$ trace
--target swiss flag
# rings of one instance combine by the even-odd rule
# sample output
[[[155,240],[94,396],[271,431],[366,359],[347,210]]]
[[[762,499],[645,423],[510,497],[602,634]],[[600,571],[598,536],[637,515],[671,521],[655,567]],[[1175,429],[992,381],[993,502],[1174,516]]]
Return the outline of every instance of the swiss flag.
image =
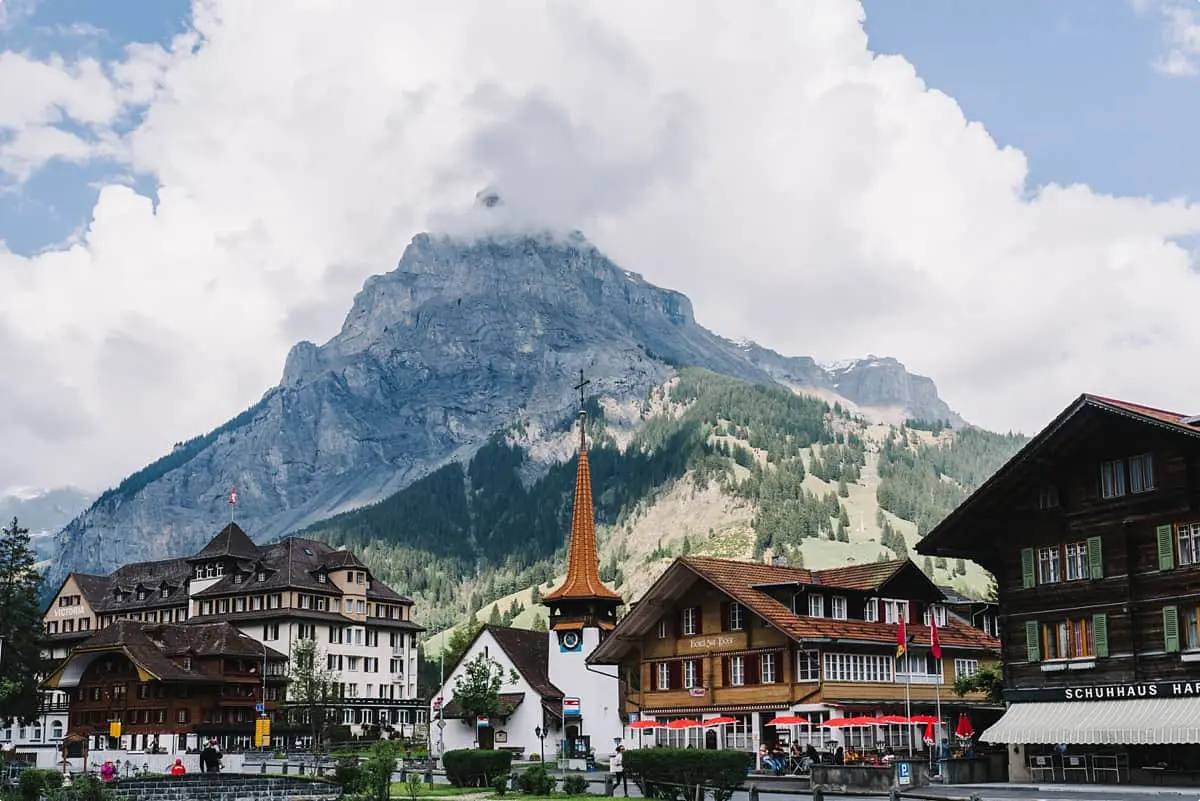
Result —
[[[232,488],[230,494],[229,504],[234,505],[237,503],[237,492],[236,488]]]
[[[939,637],[939,632],[936,615],[931,612],[930,619],[931,645],[931,652],[934,658],[940,661],[942,658],[942,652]]]

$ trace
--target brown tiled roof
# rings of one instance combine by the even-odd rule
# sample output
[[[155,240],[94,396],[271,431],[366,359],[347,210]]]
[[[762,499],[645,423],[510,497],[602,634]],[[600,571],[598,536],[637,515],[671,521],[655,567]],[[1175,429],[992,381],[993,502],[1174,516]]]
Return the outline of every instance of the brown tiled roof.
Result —
[[[501,711],[501,717],[506,717],[511,713],[506,711],[510,706],[513,711],[524,701],[525,693],[499,693],[498,696],[499,707]],[[442,711],[442,717],[449,719],[459,719],[463,717],[462,710],[454,699],[451,699],[444,707]]]
[[[842,589],[868,591],[877,590],[906,566],[910,564],[909,560],[902,559],[882,562],[866,563],[814,571],[814,583]]]
[[[1027,463],[1046,448],[1051,447],[1065,427],[1079,414],[1087,410],[1097,410],[1120,416],[1191,438],[1200,438],[1200,426],[1183,423],[1186,415],[1141,404],[1086,393],[1081,395],[1028,442],[965,500],[953,510],[918,543],[916,550],[922,554],[952,556],[976,556],[966,544],[970,542],[972,531],[959,529],[964,518],[981,503],[985,503],[995,493],[1019,477]]]
[[[540,632],[524,629],[487,625],[482,629],[489,633],[509,658],[513,666],[539,695],[546,699],[560,699],[564,694],[550,681],[548,673],[549,659],[549,638],[546,632]]]
[[[621,595],[604,585],[600,578],[595,533],[594,514],[589,462],[585,443],[581,443],[578,461],[570,542],[568,552],[568,564],[567,575],[562,585],[544,596],[543,601],[548,602],[570,599],[615,601],[619,603],[624,602]]]

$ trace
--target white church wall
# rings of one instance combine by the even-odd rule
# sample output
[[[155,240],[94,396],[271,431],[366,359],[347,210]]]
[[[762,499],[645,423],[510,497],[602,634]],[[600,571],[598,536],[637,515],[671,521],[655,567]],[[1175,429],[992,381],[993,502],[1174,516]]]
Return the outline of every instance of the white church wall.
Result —
[[[599,628],[586,628],[581,631],[583,642],[577,651],[565,651],[560,644],[559,632],[549,632],[549,679],[568,697],[580,698],[581,720],[578,724],[582,734],[590,736],[597,760],[607,761],[615,749],[616,744],[625,742],[626,731],[620,719],[620,687],[614,666],[587,666],[586,658],[599,644]],[[577,723],[567,716],[564,720],[564,738],[566,729]]]
[[[500,693],[524,693],[524,700],[508,717],[491,721],[497,749],[523,749],[526,757],[541,749],[535,730],[542,725],[541,697],[519,673],[516,682],[504,681]],[[516,669],[504,651],[486,628],[468,649],[459,664],[448,676],[437,694],[448,705],[453,698],[456,678],[465,672],[465,665],[483,653],[501,665],[506,673]],[[431,708],[430,717],[434,753],[478,747],[478,728],[473,720],[446,719],[439,739],[438,713]],[[553,754],[554,740],[546,736],[545,745]]]

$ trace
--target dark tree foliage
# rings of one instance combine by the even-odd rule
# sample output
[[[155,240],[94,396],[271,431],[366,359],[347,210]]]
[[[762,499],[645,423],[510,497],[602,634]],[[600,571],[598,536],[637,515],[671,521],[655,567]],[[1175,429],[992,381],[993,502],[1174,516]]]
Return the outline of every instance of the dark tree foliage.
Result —
[[[30,545],[29,532],[14,518],[8,526],[0,530],[0,720],[30,722],[36,718],[40,699],[38,684],[42,666],[41,654],[44,643],[44,633],[39,595],[42,582],[36,567],[36,557]]]

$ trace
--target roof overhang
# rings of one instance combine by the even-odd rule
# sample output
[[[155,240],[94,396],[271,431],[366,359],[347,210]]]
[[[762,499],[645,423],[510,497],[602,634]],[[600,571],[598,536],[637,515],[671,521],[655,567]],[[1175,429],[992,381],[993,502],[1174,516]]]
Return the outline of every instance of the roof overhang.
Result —
[[[81,679],[87,668],[100,657],[118,654],[128,659],[137,670],[139,681],[144,682],[159,680],[159,677],[139,664],[124,648],[116,649],[80,651],[76,649],[62,666],[57,669],[42,685],[45,689],[65,689],[78,687]]]
[[[617,664],[640,639],[651,630],[661,616],[663,606],[680,597],[698,581],[707,581],[702,576],[680,559],[676,559],[644,594],[642,598],[618,623],[613,631],[587,658],[588,664]]]

